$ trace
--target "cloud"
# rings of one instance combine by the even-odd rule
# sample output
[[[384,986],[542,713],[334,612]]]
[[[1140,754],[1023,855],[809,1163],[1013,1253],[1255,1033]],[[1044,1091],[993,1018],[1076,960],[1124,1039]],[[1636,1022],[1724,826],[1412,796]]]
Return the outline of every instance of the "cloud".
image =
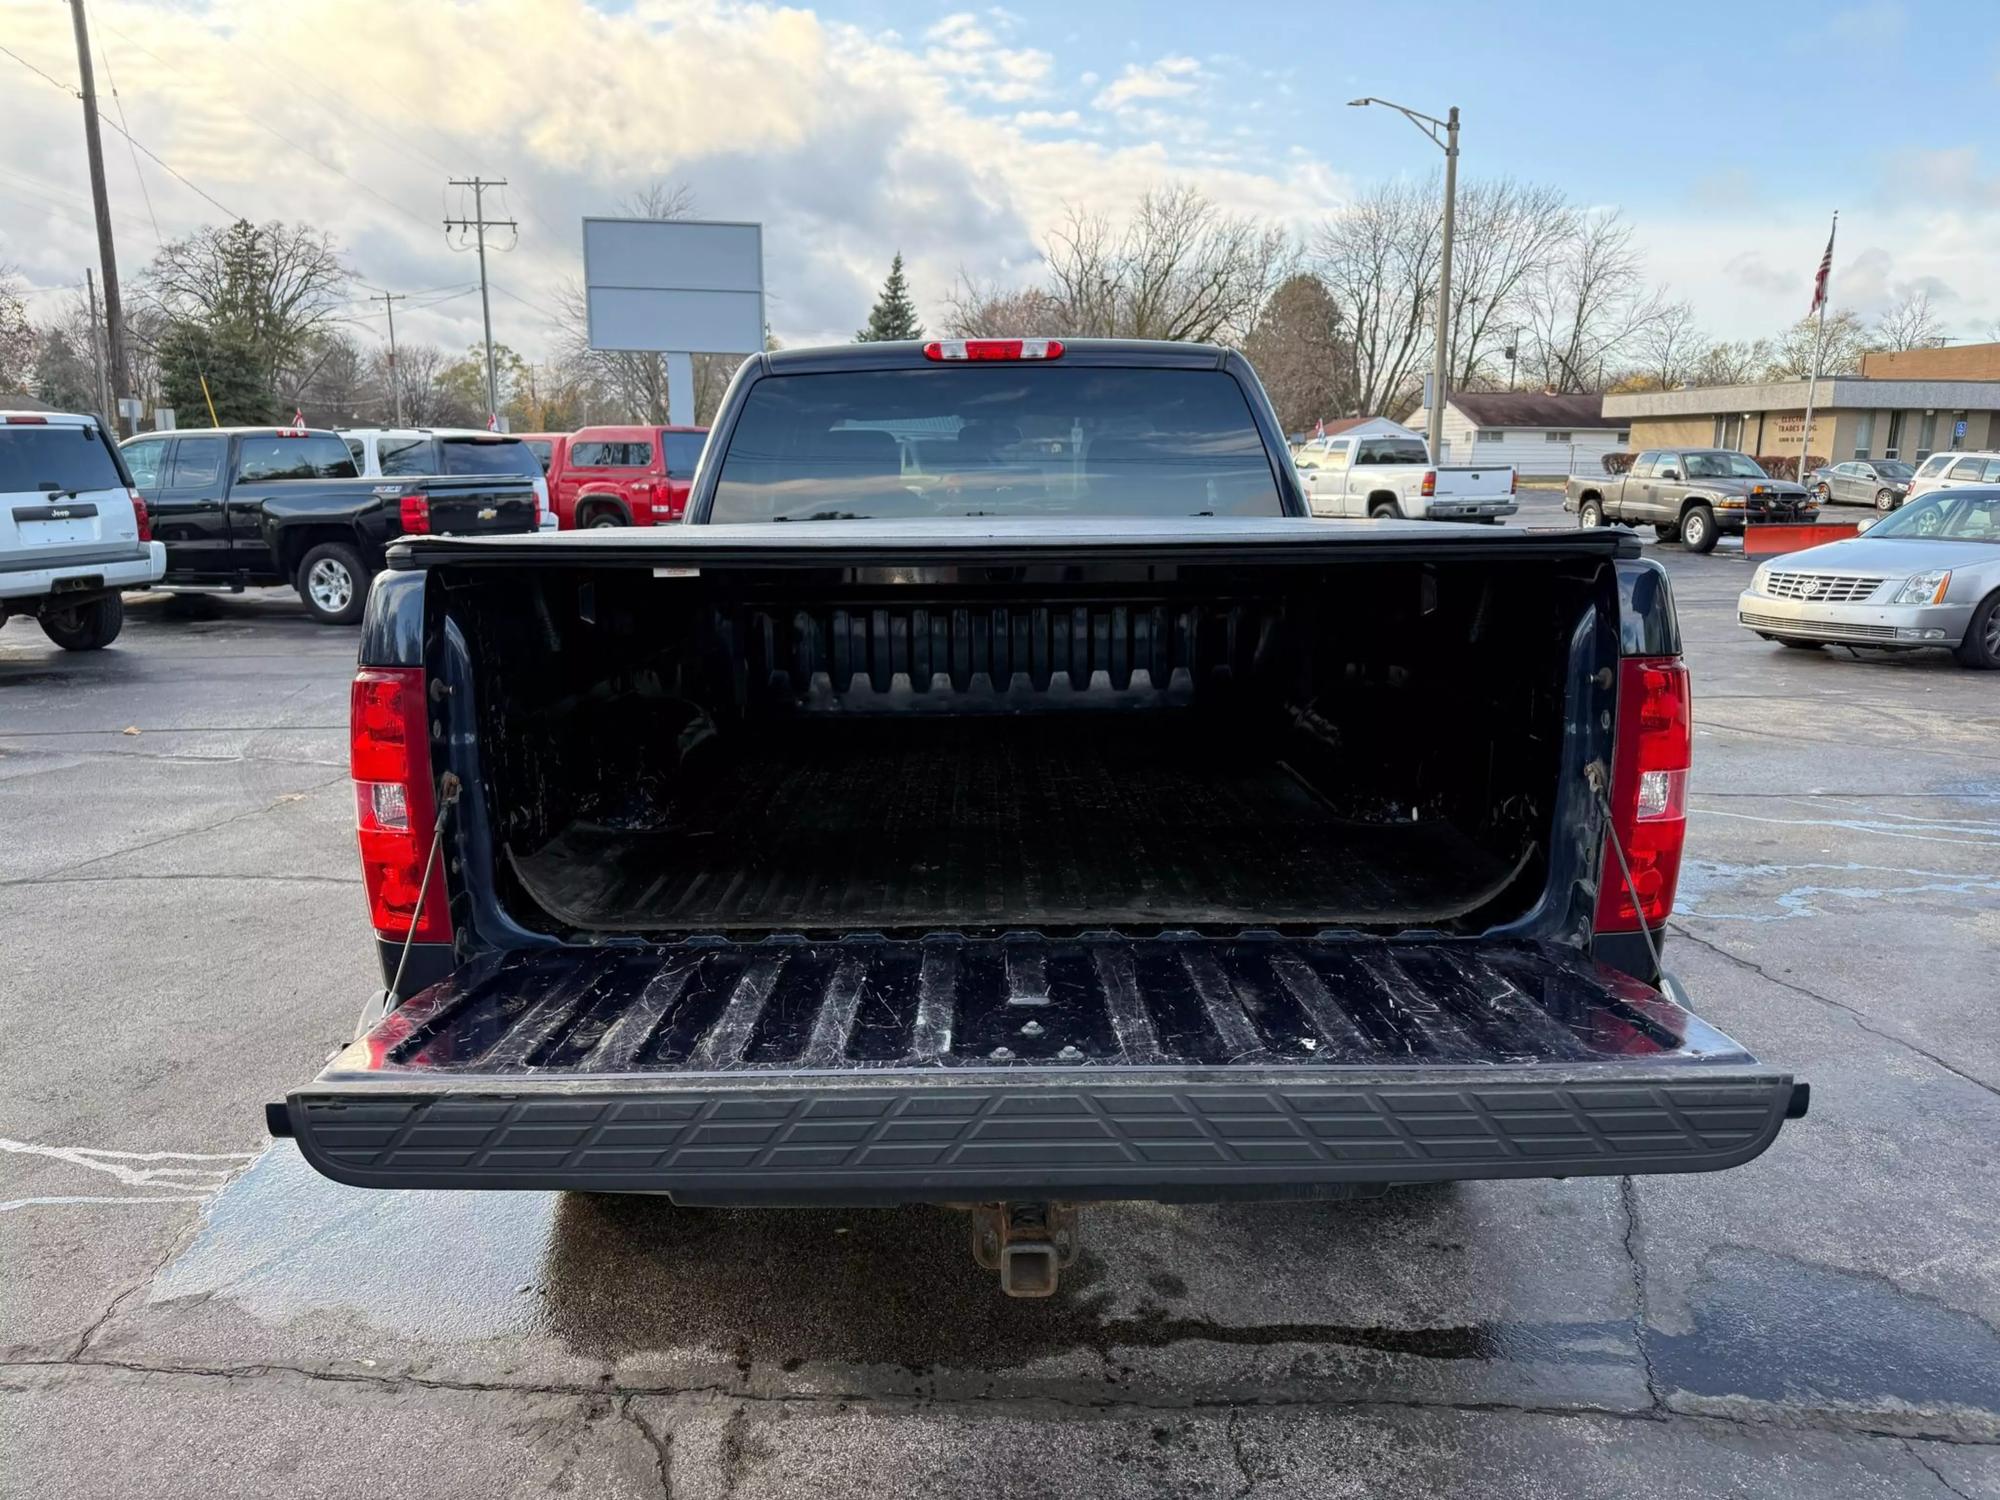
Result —
[[[1194,92],[1202,70],[1196,58],[1183,56],[1166,56],[1149,65],[1128,64],[1118,78],[1104,88],[1092,102],[1097,109],[1116,110],[1135,101],[1161,99],[1184,96]]]
[[[474,16],[469,6],[398,6],[387,0],[301,0],[281,10],[257,0],[216,0],[193,10],[169,0],[128,0],[96,25],[134,135],[234,212],[326,227],[369,285],[431,295],[397,305],[397,336],[460,350],[480,338],[477,296],[443,297],[477,278],[472,256],[451,251],[438,221],[458,206],[444,179],[478,172],[509,179],[486,207],[521,222],[518,248],[492,257],[495,336],[536,359],[554,350],[562,285],[580,274],[580,217],[616,211],[627,195],[657,179],[689,185],[701,216],[764,222],[771,322],[787,344],[846,339],[863,318],[893,252],[901,248],[922,310],[934,322],[959,271],[1012,281],[1036,275],[1040,244],[1071,202],[1120,215],[1149,187],[1190,179],[1232,212],[1261,214],[1303,228],[1352,189],[1318,158],[1237,163],[1168,137],[1097,139],[1091,120],[1060,104],[1010,109],[1050,88],[1054,60],[1014,42],[1016,22],[992,10],[954,12],[909,41],[793,10],[721,0],[646,0],[609,12],[576,0],[494,0]],[[9,104],[7,177],[0,180],[0,255],[35,286],[75,282],[96,251],[72,97],[4,59]],[[133,280],[156,248],[129,155],[113,137],[106,153],[122,269]],[[20,11],[7,45],[60,78],[73,73],[73,37],[60,7]],[[161,235],[170,239],[225,216],[141,157]],[[350,330],[366,344],[379,339],[379,315],[357,299]],[[1159,77],[1192,84],[1197,64],[1166,58]],[[477,66],[440,66],[465,54],[468,25],[478,28]],[[550,59],[559,55],[563,85],[551,93]]]

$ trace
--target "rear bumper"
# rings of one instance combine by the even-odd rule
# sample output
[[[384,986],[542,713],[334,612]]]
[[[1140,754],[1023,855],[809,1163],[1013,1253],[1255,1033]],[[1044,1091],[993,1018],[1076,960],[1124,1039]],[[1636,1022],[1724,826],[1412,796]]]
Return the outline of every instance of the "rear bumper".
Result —
[[[1518,502],[1511,498],[1472,500],[1433,499],[1426,502],[1425,518],[1439,520],[1461,520],[1508,516],[1518,512]]]
[[[311,1088],[290,1096],[274,1119],[319,1172],[344,1184],[375,1188],[514,1189],[655,1192],[694,1202],[953,1201],[1019,1196],[1093,1199],[1198,1197],[1337,1184],[1711,1171],[1737,1166],[1763,1153],[1795,1106],[1792,1076],[1754,1065],[1693,1070],[1523,1068],[1510,1078],[1487,1069],[1410,1068],[1312,1079],[1235,1069],[1170,1076],[1119,1073],[1059,1080],[959,1074],[947,1080],[773,1077],[665,1085],[655,1079],[572,1083],[518,1078],[484,1088]]]
[[[97,549],[87,549],[61,560],[51,558],[48,566],[31,566],[32,556],[13,555],[0,565],[0,598],[13,599],[35,598],[55,593],[60,584],[80,579],[98,579],[105,590],[142,588],[161,579],[166,571],[165,544],[155,541],[105,549],[101,555],[92,555]]]

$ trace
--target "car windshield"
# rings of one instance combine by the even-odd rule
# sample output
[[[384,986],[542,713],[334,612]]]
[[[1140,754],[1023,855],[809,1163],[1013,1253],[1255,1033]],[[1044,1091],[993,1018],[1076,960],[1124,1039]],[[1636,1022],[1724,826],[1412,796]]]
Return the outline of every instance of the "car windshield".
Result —
[[[1769,478],[1764,470],[1752,459],[1742,454],[1729,452],[1688,452],[1684,456],[1686,478]]]
[[[541,478],[543,465],[526,443],[512,438],[475,438],[446,438],[441,441],[443,469],[447,475],[516,475]]]
[[[23,423],[0,424],[0,492],[11,494],[68,494],[124,488],[125,482],[100,429],[94,425]]]
[[[716,523],[965,516],[1275,516],[1284,514],[1273,469],[1243,390],[1226,371],[997,364],[772,376],[753,385],[728,441],[709,518]]]
[[[1869,530],[1866,537],[1871,541],[1878,538],[1969,541],[2000,544],[2000,490],[1948,491],[1931,494],[1909,504]]]

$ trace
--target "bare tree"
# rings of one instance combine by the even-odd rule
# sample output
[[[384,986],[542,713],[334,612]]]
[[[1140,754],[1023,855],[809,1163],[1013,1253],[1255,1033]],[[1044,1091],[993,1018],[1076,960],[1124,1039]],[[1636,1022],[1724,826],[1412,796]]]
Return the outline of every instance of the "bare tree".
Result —
[[[1946,342],[1944,326],[1933,309],[1929,292],[1922,288],[1910,292],[1896,305],[1878,319],[1873,330],[1875,348],[1894,351],[1940,347]]]
[[[1486,367],[1508,342],[1508,334],[1521,323],[1520,312],[1528,287],[1546,272],[1575,234],[1577,215],[1562,192],[1552,186],[1522,183],[1510,178],[1472,184],[1459,194],[1454,250],[1449,378],[1454,389],[1471,389],[1495,373]]]
[[[1730,341],[1710,344],[1692,359],[1687,383],[1696,386],[1732,385],[1752,383],[1762,379],[1773,358],[1773,351],[1768,340],[1759,339],[1755,341]]]
[[[18,274],[11,266],[0,265],[0,391],[25,390],[29,384],[40,341],[29,317]]]
[[[1045,249],[1050,281],[1048,293],[1059,321],[1056,331],[1093,336],[1236,342],[1243,336],[1294,256],[1283,230],[1226,213],[1192,185],[1176,184],[1144,194],[1129,221],[1117,228],[1102,214],[1072,206],[1062,227],[1052,233]]]
[[[1254,365],[1285,432],[1302,431],[1320,418],[1342,414],[1352,397],[1352,363],[1341,334],[1341,312],[1324,283],[1308,272],[1289,277],[1272,295],[1243,343],[1243,352]]]
[[[1850,374],[1859,370],[1861,356],[1875,347],[1868,332],[1852,309],[1834,310],[1825,321],[1823,332],[1818,317],[1807,317],[1787,328],[1775,341],[1763,377],[1770,380],[1807,379],[1817,371],[1820,376]]]
[[[1030,337],[1056,332],[1074,332],[1059,320],[1060,314],[1054,298],[1039,288],[1006,290],[991,282],[980,282],[961,270],[957,283],[947,296],[945,330],[950,337]]]
[[[400,345],[393,371],[388,366],[386,350],[378,350],[370,360],[371,377],[386,390],[391,380],[400,387],[404,420],[414,426],[472,426],[478,414],[449,383],[447,376],[455,358],[436,344],[416,343]]]
[[[1352,365],[1351,387],[1356,415],[1379,413],[1404,404],[1421,382],[1417,373],[1431,346],[1431,310],[1435,300],[1441,233],[1441,209],[1437,193],[1421,184],[1391,183],[1374,188],[1321,225],[1312,240],[1311,265],[1343,314]]]
[[[342,262],[332,235],[304,224],[288,225],[275,221],[259,226],[240,221],[225,228],[207,227],[163,246],[140,279],[138,303],[166,323],[191,322],[213,330],[226,325],[252,350],[267,390],[278,392],[284,371],[297,369],[318,338],[332,330],[351,273]]]
[[[1692,305],[1683,300],[1663,305],[1656,319],[1640,329],[1633,338],[1630,352],[1635,365],[1631,373],[1652,382],[1648,388],[1666,390],[1685,386],[1705,346]]]
[[[1603,388],[1605,372],[1630,348],[1634,339],[1660,319],[1668,305],[1661,293],[1647,291],[1642,281],[1639,256],[1632,246],[1633,231],[1616,212],[1583,214],[1546,268],[1528,282],[1524,299],[1525,321],[1533,335],[1529,369],[1547,388],[1562,392],[1580,392]]]

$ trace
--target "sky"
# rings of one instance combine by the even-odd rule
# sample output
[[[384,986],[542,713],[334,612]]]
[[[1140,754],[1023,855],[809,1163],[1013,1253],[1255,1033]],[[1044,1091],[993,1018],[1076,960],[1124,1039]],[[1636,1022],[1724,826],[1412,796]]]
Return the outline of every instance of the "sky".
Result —
[[[864,320],[892,253],[901,250],[921,312],[935,321],[959,275],[1004,283],[1034,280],[1040,244],[1071,204],[1118,214],[1150,186],[1191,181],[1228,209],[1280,220],[1301,236],[1369,183],[1433,172],[1438,151],[1394,112],[1344,107],[1362,94],[1463,117],[1461,180],[1498,175],[1556,184],[1582,204],[1625,214],[1652,279],[1689,300],[1714,338],[1768,335],[1804,313],[1833,210],[1841,210],[1832,300],[1871,318],[1911,289],[1925,288],[1955,339],[1993,338],[2000,323],[2000,11],[1993,0],[1876,0],[1858,5],[1692,0],[1664,5],[1237,0],[1017,0],[989,7],[855,0],[786,7],[721,0],[423,0],[91,0],[101,106],[139,143],[104,132],[121,275],[134,276],[162,242],[234,216],[306,222],[333,232],[357,278],[346,326],[366,345],[383,337],[378,288],[398,290],[397,335],[463,349],[481,337],[476,267],[439,222],[470,207],[448,176],[507,177],[487,213],[520,221],[492,260],[494,337],[536,359],[552,351],[559,287],[581,274],[580,217],[611,212],[654,180],[686,185],[700,217],[763,222],[772,330],[788,345],[847,339]],[[31,288],[31,312],[49,313],[96,259],[69,9],[55,0],[0,0],[0,93],[0,260]]]

